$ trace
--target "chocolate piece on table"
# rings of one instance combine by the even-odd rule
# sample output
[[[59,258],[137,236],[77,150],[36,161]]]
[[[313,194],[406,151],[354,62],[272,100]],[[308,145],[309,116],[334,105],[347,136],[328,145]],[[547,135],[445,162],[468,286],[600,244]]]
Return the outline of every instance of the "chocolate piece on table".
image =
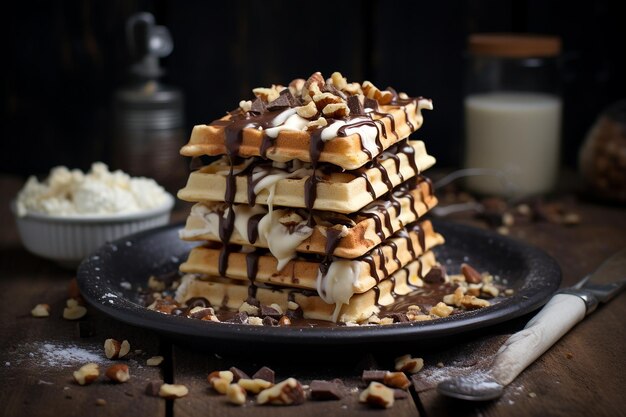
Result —
[[[252,377],[252,379],[260,379],[265,380],[272,383],[272,385],[275,381],[275,373],[271,368],[264,366],[258,370]]]
[[[337,383],[336,380],[332,381],[318,380],[313,380],[310,385],[310,398],[313,400],[323,401],[328,400],[338,400],[344,397],[344,388],[343,384]]]
[[[246,323],[248,319],[248,314],[245,312],[237,312],[233,317],[228,320],[227,321],[227,322],[241,324]]]
[[[390,313],[385,316],[385,317],[389,317],[393,319],[393,323],[405,323],[409,321],[405,313],[402,313],[398,312],[396,313]]]
[[[358,96],[354,95],[356,96],[352,96],[348,97],[347,102],[348,107],[350,110],[350,114],[353,115],[359,115],[364,114],[364,108]]]
[[[429,272],[426,275],[423,280],[427,283],[434,284],[442,283],[445,282],[445,269],[441,266],[433,266]]]
[[[251,379],[250,376],[240,369],[235,367],[231,367],[229,370],[233,375],[233,382],[237,382],[241,379]]]
[[[145,391],[146,394],[152,396],[158,397],[159,395],[160,388],[163,382],[159,381],[150,381],[147,385]]]
[[[362,381],[367,384],[374,381],[378,382],[382,382],[387,374],[388,374],[388,371],[384,370],[364,370],[362,374]]]
[[[267,316],[262,319],[262,324],[266,326],[276,326],[279,324],[277,319],[274,318],[270,316]]]

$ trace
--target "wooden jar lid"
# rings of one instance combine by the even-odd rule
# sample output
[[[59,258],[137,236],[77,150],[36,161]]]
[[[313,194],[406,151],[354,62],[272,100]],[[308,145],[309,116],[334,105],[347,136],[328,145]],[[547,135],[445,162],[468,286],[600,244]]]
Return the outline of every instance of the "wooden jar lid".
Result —
[[[559,37],[538,35],[522,34],[489,33],[487,34],[474,34],[470,35],[468,44],[470,53],[474,55],[513,58],[544,57],[556,56],[560,53],[561,47],[561,41]]]

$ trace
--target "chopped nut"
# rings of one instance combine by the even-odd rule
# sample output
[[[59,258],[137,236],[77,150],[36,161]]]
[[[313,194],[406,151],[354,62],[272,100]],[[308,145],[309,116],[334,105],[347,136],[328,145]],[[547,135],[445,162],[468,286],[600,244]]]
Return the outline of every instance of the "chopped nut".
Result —
[[[280,93],[277,87],[273,85],[271,88],[257,88],[253,89],[253,93],[258,97],[265,101],[265,102],[269,103],[273,101],[279,97]]]
[[[394,402],[394,392],[393,390],[378,382],[371,382],[369,386],[361,393],[359,397],[359,401],[367,404],[373,407],[380,408],[389,408],[393,406]]]
[[[430,312],[429,313],[433,315],[435,315],[439,317],[447,317],[452,313],[453,309],[453,308],[449,306],[442,302],[439,302],[438,304],[431,308]]]
[[[380,317],[374,314],[368,318],[367,323],[376,324],[380,324],[381,320]]]
[[[504,226],[501,226],[496,229],[496,230],[498,234],[505,235],[509,235],[510,232],[508,228]]]
[[[251,110],[252,102],[251,100],[241,100],[239,104],[240,109],[244,112],[247,112]]]
[[[87,310],[84,306],[76,305],[72,307],[68,307],[64,308],[63,313],[63,318],[67,320],[77,320],[85,316],[87,312]]]
[[[383,325],[389,325],[394,323],[394,321],[393,317],[385,317],[381,319],[380,320],[380,324]]]
[[[150,276],[148,282],[148,287],[152,290],[158,292],[160,292],[166,289],[166,286],[164,281],[154,276]]]
[[[306,80],[302,79],[298,78],[300,79],[295,79],[291,81],[288,87],[292,95],[296,97],[301,95],[302,94],[302,90],[306,81]]]
[[[504,293],[506,296],[510,296],[514,294],[514,290],[509,288],[504,291]]]
[[[349,116],[350,110],[347,105],[348,104],[342,103],[332,103],[325,106],[322,111],[325,117],[334,118],[341,118]]]
[[[293,301],[288,301],[287,306],[289,310],[297,310],[299,307],[299,305]]]
[[[99,398],[97,400],[96,398],[95,404],[99,406],[105,406],[107,403],[105,399]]]
[[[263,318],[253,316],[248,318],[248,324],[253,325],[262,326],[263,324]]]
[[[222,394],[225,394],[229,384],[233,381],[234,377],[233,373],[230,371],[214,371],[209,374],[207,378],[208,381],[211,385],[213,389]]]
[[[189,391],[187,387],[183,385],[177,384],[162,384],[159,390],[159,395],[160,397],[172,400],[174,399],[181,398],[187,395]]]
[[[115,359],[119,357],[119,354],[121,350],[121,343],[118,341],[114,339],[110,338],[111,339],[106,339],[104,345],[105,356],[109,359]]]
[[[164,361],[164,357],[162,356],[154,356],[148,359],[147,358],[146,365],[149,366],[158,366]]]
[[[454,293],[452,294],[445,295],[443,298],[443,302],[448,305],[460,306],[460,303],[463,296],[464,295],[462,287],[457,287]]]
[[[246,401],[246,390],[238,384],[230,384],[226,391],[227,398],[230,403],[237,405],[243,405]]]
[[[47,304],[37,304],[31,311],[31,315],[34,317],[39,317],[37,318],[45,317],[49,317],[50,313],[50,306]]]
[[[345,103],[345,101],[340,97],[334,94],[327,92],[322,92],[315,94],[312,98],[314,103],[317,109],[321,111],[323,109],[327,106],[331,104],[336,104]]]
[[[236,382],[242,387],[249,393],[256,394],[274,385],[269,381],[260,378],[250,379],[243,378]]]
[[[482,292],[489,295],[493,297],[497,297],[499,294],[499,289],[492,285],[484,285],[482,288]]]
[[[131,348],[129,343],[127,340],[123,340],[121,344],[118,356],[120,358],[124,357],[130,352],[130,348]]]
[[[410,373],[416,373],[420,371],[423,367],[424,363],[422,358],[413,358],[409,355],[404,355],[395,359],[395,369],[398,371]]]
[[[259,393],[257,399],[257,404],[289,405],[296,404],[302,404],[305,400],[305,396],[303,388],[299,381],[293,378],[289,378],[270,388],[264,390]]]
[[[318,113],[318,109],[313,101],[311,101],[306,105],[295,108],[298,115],[306,119],[311,119],[315,117]]]
[[[320,72],[316,72],[309,77],[305,82],[303,86],[301,91],[302,99],[307,103],[312,100],[312,96],[311,92],[315,93],[321,90],[321,88],[325,85],[325,81],[323,77]]]
[[[125,364],[114,364],[107,369],[105,373],[106,377],[115,382],[120,383],[127,382],[130,378],[129,367]]]
[[[327,82],[327,83],[331,84],[335,87],[340,90],[343,90],[347,85],[347,79],[339,72],[335,72],[331,74],[331,76]]]
[[[245,301],[244,301],[239,308],[238,312],[244,312],[250,315],[255,315],[259,314],[259,307],[252,305]]]
[[[362,95],[363,91],[360,84],[356,82],[352,83],[349,83],[343,88],[341,90],[349,95]]]
[[[489,301],[485,300],[475,297],[476,296],[465,295],[461,301],[461,306],[469,310],[481,308],[490,306],[490,305]]]
[[[514,217],[511,213],[510,213],[507,212],[502,215],[502,224],[507,227],[509,227],[513,226],[515,222]]]
[[[471,266],[465,263],[464,262],[461,266],[461,271],[467,282],[471,284],[477,284],[482,282],[482,277],[480,273],[475,269]]]
[[[316,130],[314,129],[322,128],[328,125],[328,124],[327,120],[323,117],[319,117],[318,119],[307,123],[306,128],[307,131]]]
[[[483,284],[469,284],[466,291],[466,294],[472,296],[479,296],[481,290],[483,286]],[[458,303],[457,305],[460,305],[460,299]]]
[[[389,91],[381,91],[369,81],[364,81],[362,85],[362,89],[365,96],[368,98],[377,100],[380,104],[384,105],[385,104],[389,104],[393,99],[393,94]]]
[[[403,100],[406,100],[410,98],[407,93],[403,92],[400,92],[398,95],[399,98]]]
[[[387,372],[384,377],[382,382],[387,386],[395,388],[406,389],[410,386],[410,381],[403,372]]]
[[[99,365],[95,363],[89,363],[84,365],[78,370],[73,372],[73,377],[75,381],[80,385],[87,385],[92,383],[98,378],[99,374]]]
[[[279,320],[278,324],[280,325],[278,326],[287,326],[291,325],[291,321],[288,316],[283,315]]]
[[[66,300],[66,306],[69,308],[73,308],[79,305],[78,299],[70,298]]]
[[[567,213],[563,215],[562,219],[562,223],[567,226],[570,226],[577,225],[581,222],[581,218],[579,214],[575,213]]]
[[[432,317],[429,315],[418,313],[412,310],[411,310],[407,312],[407,319],[410,321],[423,321],[432,320]]]

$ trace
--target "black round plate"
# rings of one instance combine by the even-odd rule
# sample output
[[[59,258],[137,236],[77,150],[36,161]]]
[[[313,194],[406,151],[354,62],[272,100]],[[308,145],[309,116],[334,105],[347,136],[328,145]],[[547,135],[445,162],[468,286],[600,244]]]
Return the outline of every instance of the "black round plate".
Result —
[[[163,314],[149,310],[138,303],[135,288],[145,286],[150,275],[171,272],[183,261],[194,244],[179,240],[177,232],[183,225],[173,225],[142,232],[105,245],[82,262],[78,270],[78,284],[85,299],[97,309],[110,316],[124,322],[163,333],[199,346],[207,346],[220,349],[254,344],[255,348],[268,348],[284,345],[297,345],[301,348],[348,347],[358,344],[385,345],[400,343],[427,343],[448,339],[515,318],[535,310],[546,303],[559,286],[561,277],[560,268],[552,258],[537,248],[484,230],[447,222],[435,221],[435,227],[446,239],[446,243],[435,251],[438,260],[452,273],[458,273],[461,262],[467,262],[482,271],[487,271],[503,280],[506,285],[515,290],[514,295],[500,299],[493,306],[436,320],[380,326],[330,327],[270,327],[208,322]]]

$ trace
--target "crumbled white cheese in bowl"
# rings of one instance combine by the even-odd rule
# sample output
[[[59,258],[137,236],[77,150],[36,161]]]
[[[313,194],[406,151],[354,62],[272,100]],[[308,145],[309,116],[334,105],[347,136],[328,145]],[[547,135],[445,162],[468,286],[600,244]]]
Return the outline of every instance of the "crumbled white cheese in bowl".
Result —
[[[16,208],[18,216],[24,216],[28,214],[38,214],[67,217],[96,216],[115,216],[142,212],[163,207],[172,203],[173,197],[153,180],[141,177],[134,178],[119,170],[111,172],[104,163],[96,162],[92,166],[90,171],[85,174],[79,170],[71,170],[63,166],[56,167],[52,169],[48,178],[42,182],[38,181],[36,177],[31,176],[24,187],[19,193],[16,202]]]
[[[62,167],[53,168],[48,178],[41,182],[34,177],[29,178],[12,205],[21,239],[25,247],[34,254],[56,261],[62,265],[74,268],[87,256],[103,245],[131,234],[168,224],[175,199],[153,180],[146,178],[133,178],[121,171],[110,172],[105,164],[97,162],[93,164],[90,171],[86,173]]]

